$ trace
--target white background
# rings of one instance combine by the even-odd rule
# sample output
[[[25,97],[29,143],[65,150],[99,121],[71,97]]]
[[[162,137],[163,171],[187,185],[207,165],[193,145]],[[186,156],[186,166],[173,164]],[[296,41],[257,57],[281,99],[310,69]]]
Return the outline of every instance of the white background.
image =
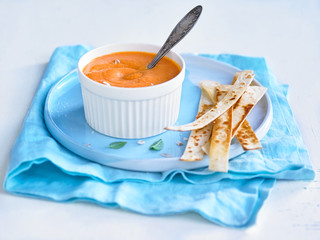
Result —
[[[175,25],[190,9],[199,4],[204,7],[202,15],[196,26],[188,36],[173,49],[178,52],[217,53],[227,53],[265,57],[272,71],[280,82],[290,85],[289,101],[309,151],[312,163],[317,175],[314,181],[282,181],[277,183],[258,215],[256,225],[247,229],[231,229],[220,227],[205,220],[196,214],[190,213],[164,217],[149,217],[118,209],[109,209],[86,203],[61,203],[22,197],[13,196],[0,189],[0,239],[188,239],[320,239],[320,185],[319,181],[320,167],[319,159],[320,153],[320,99],[319,95],[320,83],[320,1],[313,0],[227,0],[223,1],[163,0],[140,0],[136,1],[122,0],[69,0],[46,1],[36,0],[0,0],[0,67],[1,73],[0,104],[0,184],[2,185],[10,158],[10,152],[52,52],[57,46],[83,44],[98,46],[118,42],[141,42],[162,44]]]

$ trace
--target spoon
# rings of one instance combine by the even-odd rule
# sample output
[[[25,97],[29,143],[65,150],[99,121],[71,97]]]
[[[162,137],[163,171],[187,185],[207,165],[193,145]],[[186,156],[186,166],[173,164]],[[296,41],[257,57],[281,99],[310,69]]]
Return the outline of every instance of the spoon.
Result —
[[[168,38],[157,54],[151,62],[147,67],[147,69],[151,69],[160,61],[162,57],[166,55],[170,50],[172,48],[185,37],[188,33],[193,27],[197,21],[202,11],[202,6],[198,5],[185,15],[175,27],[172,31]]]

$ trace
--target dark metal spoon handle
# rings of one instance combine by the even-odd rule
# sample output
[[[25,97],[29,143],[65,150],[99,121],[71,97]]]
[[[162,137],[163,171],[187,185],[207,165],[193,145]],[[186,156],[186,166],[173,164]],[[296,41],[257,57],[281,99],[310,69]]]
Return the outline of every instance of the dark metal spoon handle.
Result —
[[[147,67],[149,69],[153,68],[161,59],[164,56],[169,52],[171,48],[175,46],[180,40],[184,38],[193,27],[197,21],[202,11],[202,6],[198,5],[198,6],[194,8],[182,18],[172,31],[168,38],[155,57]]]

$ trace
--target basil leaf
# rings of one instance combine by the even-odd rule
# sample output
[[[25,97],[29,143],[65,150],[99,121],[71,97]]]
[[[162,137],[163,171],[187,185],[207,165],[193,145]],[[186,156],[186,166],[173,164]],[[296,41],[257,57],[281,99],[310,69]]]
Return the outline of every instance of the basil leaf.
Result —
[[[164,144],[163,143],[162,139],[159,139],[159,140],[153,143],[150,147],[151,150],[154,150],[158,151],[162,149]]]
[[[115,149],[119,149],[123,147],[127,142],[123,142],[119,141],[120,142],[114,142],[110,143],[108,147],[107,148]]]

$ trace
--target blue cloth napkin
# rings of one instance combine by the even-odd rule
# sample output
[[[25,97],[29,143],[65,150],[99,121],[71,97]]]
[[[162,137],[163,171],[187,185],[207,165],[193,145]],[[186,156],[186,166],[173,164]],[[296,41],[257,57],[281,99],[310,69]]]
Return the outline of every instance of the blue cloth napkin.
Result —
[[[302,139],[286,98],[288,87],[277,83],[276,79],[271,74],[264,59],[225,54],[221,55],[201,55],[228,63],[242,69],[254,69],[258,81],[267,87],[273,104],[274,116],[272,125],[267,135],[262,140],[263,149],[258,151],[250,151],[235,158],[230,161],[230,171],[226,173],[213,173],[204,168],[190,171],[184,170],[173,170],[164,172],[150,173],[129,171],[111,168],[89,161],[74,154],[57,142],[49,133],[44,122],[43,113],[46,96],[52,85],[76,67],[78,59],[92,47],[78,45],[57,48],[52,56],[24,122],[22,129],[12,149],[11,159],[4,184],[4,188],[11,193],[63,202],[68,201],[87,201],[108,207],[119,207],[142,214],[153,215],[167,215],[191,211],[196,212],[208,220],[221,225],[231,227],[247,227],[254,223],[258,212],[266,199],[276,179],[305,180],[313,179],[314,175],[307,151]]]

